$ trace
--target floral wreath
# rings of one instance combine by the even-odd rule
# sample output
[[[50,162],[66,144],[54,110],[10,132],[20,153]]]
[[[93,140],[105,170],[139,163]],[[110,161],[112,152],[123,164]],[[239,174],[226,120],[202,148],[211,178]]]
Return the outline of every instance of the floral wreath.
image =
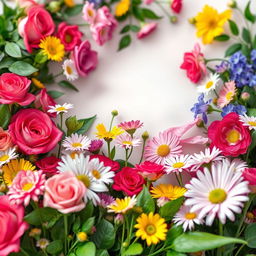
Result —
[[[46,90],[45,84],[52,83],[62,74],[68,78],[57,83],[63,88],[78,90],[71,82],[81,76],[85,77],[97,67],[97,52],[92,50],[89,40],[82,41],[83,35],[78,26],[66,23],[69,17],[82,13],[96,43],[102,45],[111,39],[118,22],[129,21],[122,29],[119,51],[131,43],[130,32],[136,32],[139,39],[146,37],[156,29],[156,23],[145,23],[145,19],[156,19],[161,18],[150,9],[144,7],[140,0],[127,0],[104,2],[98,1],[75,5],[72,0],[50,1],[44,4],[29,0],[18,0],[16,9],[11,8],[3,1],[3,13],[0,17],[0,198],[0,255],[31,255],[106,256],[153,255],[168,256],[205,255],[228,256],[251,255],[255,252],[256,214],[255,188],[256,184],[255,152],[256,148],[256,74],[256,38],[252,31],[252,26],[256,21],[256,15],[251,12],[250,0],[243,11],[234,0],[229,3],[229,9],[221,13],[207,5],[189,22],[197,28],[197,36],[202,38],[204,44],[232,39],[234,43],[226,50],[225,58],[206,59],[198,42],[191,52],[186,52],[180,68],[185,70],[189,79],[196,84],[200,95],[191,110],[194,114],[194,121],[181,126],[169,128],[152,137],[145,131],[140,132],[144,124],[139,120],[126,121],[114,125],[118,111],[112,111],[109,125],[100,124],[96,126],[96,139],[85,136],[97,116],[78,120],[75,115],[67,117],[67,113],[74,105],[67,103],[60,105],[54,101],[63,93]],[[56,75],[50,73],[48,65],[51,61],[63,61],[63,71]],[[175,13],[180,13],[183,1],[175,0],[167,3]],[[141,148],[140,162],[134,164],[130,160],[136,146]],[[203,151],[186,153],[186,144],[202,145]],[[171,175],[177,180],[172,184],[163,184],[159,179],[164,175]],[[202,128],[202,133],[190,138],[185,134],[196,126]],[[231,17],[241,14],[245,25],[240,28]],[[123,150],[125,156],[121,159],[116,159],[116,150]],[[156,4],[163,8],[160,2],[148,0],[143,4]],[[141,27],[132,24],[132,17],[141,22]],[[175,23],[176,19],[164,9],[171,21]],[[115,6],[115,17],[109,10]]]

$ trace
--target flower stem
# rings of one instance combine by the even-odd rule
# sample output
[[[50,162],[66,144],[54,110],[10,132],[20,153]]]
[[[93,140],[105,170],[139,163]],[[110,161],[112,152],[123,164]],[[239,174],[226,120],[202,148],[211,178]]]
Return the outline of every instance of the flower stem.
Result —
[[[65,250],[65,255],[67,255],[68,249],[67,243],[68,233],[68,215],[66,214],[64,214],[63,218],[64,216],[64,223],[65,237],[65,248],[64,246]]]
[[[180,179],[179,175],[175,172],[176,179],[180,187],[181,185],[182,187],[182,181],[180,181]]]
[[[60,113],[60,128],[62,132],[63,129],[63,113]],[[61,140],[59,143],[58,155],[58,159],[60,157],[61,149]]]
[[[206,64],[210,62],[217,61],[223,61],[230,62],[228,60],[220,58],[214,58],[210,59],[205,59],[205,62]]]
[[[223,225],[219,219],[219,235],[222,236],[223,236]],[[221,256],[222,254],[222,247],[218,247],[220,248],[217,248],[217,256]]]
[[[112,116],[110,124],[109,131],[111,131],[113,123],[113,121],[115,117],[115,115],[112,115]]]
[[[125,149],[125,167],[127,167],[128,163],[128,158],[129,160],[128,155],[128,149]]]
[[[140,164],[142,162],[144,154],[146,142],[146,140],[143,140],[143,144],[142,148],[141,157],[139,163]]]
[[[108,153],[108,157],[111,158],[111,152],[110,145],[110,141],[107,141]]]

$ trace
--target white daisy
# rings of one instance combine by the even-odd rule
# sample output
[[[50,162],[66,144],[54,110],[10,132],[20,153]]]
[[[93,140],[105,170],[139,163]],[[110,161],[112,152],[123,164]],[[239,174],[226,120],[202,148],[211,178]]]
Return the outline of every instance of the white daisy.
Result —
[[[177,156],[173,156],[168,159],[165,160],[165,166],[166,170],[165,170],[167,174],[171,173],[172,172],[181,172],[186,169],[190,167],[191,166],[190,159],[191,161],[191,156],[189,155],[175,155]]]
[[[75,151],[79,151],[88,150],[91,144],[91,140],[86,136],[79,134],[75,133],[70,136],[65,138],[62,144],[62,145],[66,150]]]
[[[251,130],[256,130],[256,117],[252,116],[247,116],[246,114],[242,115],[244,116],[240,115],[240,120],[243,124],[243,125],[248,127]]]
[[[79,76],[76,69],[74,61],[70,59],[66,59],[68,60],[65,60],[62,66],[64,72],[63,72],[66,77],[69,81],[73,81],[77,79],[78,79]]]
[[[63,105],[57,104],[54,106],[49,106],[49,110],[46,112],[52,113],[56,113],[58,114],[63,113],[67,113],[69,109],[73,108],[73,104],[65,103]]]
[[[221,223],[225,224],[227,218],[234,222],[235,218],[234,212],[241,213],[241,209],[245,201],[249,201],[247,195],[250,191],[248,187],[248,182],[244,181],[241,172],[234,172],[232,168],[230,168],[230,162],[224,158],[222,161],[214,162],[211,167],[211,172],[208,168],[204,168],[204,172],[198,171],[197,174],[197,178],[192,178],[189,184],[185,186],[188,189],[185,195],[188,199],[185,201],[185,205],[190,206],[192,212],[199,212],[198,218],[202,218],[206,216],[206,225],[211,226],[216,216],[220,219]]]
[[[247,163],[237,158],[233,159],[232,161],[230,161],[229,165],[230,163],[230,169],[231,169],[235,172],[243,172],[245,168],[249,168],[248,167]]]
[[[207,95],[215,89],[217,88],[219,83],[220,79],[219,75],[215,73],[216,74],[212,74],[212,72],[202,83],[199,87],[198,85],[198,91],[199,93],[203,93]]]
[[[0,166],[1,166],[9,162],[9,161],[18,157],[18,154],[16,153],[16,149],[14,146],[13,148],[9,148],[9,149],[4,151],[0,151]]]
[[[141,140],[139,138],[135,137],[133,137],[127,133],[123,133],[125,134],[122,134],[117,137],[115,141],[116,145],[117,145],[126,149],[130,149],[130,148],[139,146],[141,144]]]
[[[183,205],[173,218],[173,222],[177,224],[178,225],[182,225],[184,232],[188,229],[191,231],[193,229],[194,229],[195,224],[199,224],[198,225],[203,223],[203,220],[198,217],[198,212],[193,212],[191,211],[191,207],[184,205]]]

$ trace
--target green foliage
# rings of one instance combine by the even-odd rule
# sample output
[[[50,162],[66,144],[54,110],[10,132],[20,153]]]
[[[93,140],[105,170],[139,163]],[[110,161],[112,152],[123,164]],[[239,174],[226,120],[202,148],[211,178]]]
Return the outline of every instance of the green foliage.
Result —
[[[84,122],[83,123],[82,127],[78,130],[77,131],[78,134],[85,134],[90,129],[94,122],[96,118],[96,115],[93,116],[88,118],[82,119],[77,120],[80,122]]]
[[[137,206],[138,206],[142,207],[143,211],[143,212],[148,213],[153,212],[154,214],[155,210],[155,203],[153,198],[152,198],[150,193],[147,187],[145,185],[143,189],[141,192],[140,192],[137,198]]]
[[[5,46],[5,50],[6,54],[7,54],[12,57],[16,58],[20,58],[22,57],[21,50],[18,44],[17,44],[13,42],[7,42]]]
[[[184,200],[184,197],[181,197],[177,199],[169,202],[164,205],[164,206],[160,208],[159,215],[160,213],[161,217],[165,218],[167,221],[172,219],[172,218],[180,208]]]
[[[88,218],[82,226],[81,231],[87,233],[91,232],[91,230],[95,223],[95,217],[91,217],[89,218]]]
[[[22,61],[17,61],[15,62],[14,63],[10,65],[9,70],[10,72],[23,76],[29,76],[35,72],[39,70],[37,69],[30,64],[26,62]]]
[[[124,253],[122,256],[128,256],[137,255],[141,255],[142,251],[143,253],[143,248],[141,244],[137,243],[133,243],[135,244],[131,244],[128,248]]]
[[[147,8],[142,8],[142,11],[143,15],[145,18],[155,20],[163,18],[161,17],[156,14],[156,13],[151,10]]]
[[[60,87],[69,89],[73,90],[77,92],[79,92],[79,90],[75,87],[76,86],[71,83],[65,80],[61,80],[63,81],[58,82],[58,84]]]
[[[226,34],[224,34],[214,37],[214,40],[219,41],[228,41],[230,38],[230,36]]]
[[[2,104],[0,104],[0,127],[4,128],[2,129],[7,129],[11,118],[11,113],[8,105]]]
[[[241,43],[237,43],[235,44],[234,44],[229,47],[228,48],[225,52],[225,57],[231,56],[231,55],[240,50],[241,50],[242,46],[242,45]]]
[[[78,15],[81,13],[83,8],[83,4],[78,4],[71,8],[66,8],[64,12],[64,16],[65,15],[68,17],[70,17]]]
[[[244,28],[243,27],[242,33],[242,37],[245,42],[250,44],[251,42],[251,35],[248,29]]]
[[[76,250],[76,256],[83,256],[87,255],[94,256],[96,255],[96,247],[94,243],[93,242],[89,242],[84,244],[83,244],[79,246],[78,247]]]
[[[234,21],[230,20],[228,20],[230,29],[233,35],[238,36],[239,34],[239,29],[237,25]]]
[[[49,92],[48,90],[48,94],[54,99],[56,99],[64,95],[64,93],[59,91],[54,90],[50,90]]]
[[[251,1],[248,1],[248,2],[245,9],[244,14],[245,18],[252,23],[255,23],[256,18],[255,15],[252,14],[250,9]]]
[[[165,244],[167,247],[172,245],[173,241],[179,236],[183,233],[183,230],[181,225],[173,225],[168,231],[166,237]]]
[[[248,247],[252,248],[256,248],[256,223],[253,223],[248,225],[245,231],[245,239],[248,243]]]
[[[130,45],[132,40],[130,35],[129,34],[124,36],[123,36],[119,42],[119,47],[118,49],[119,51],[129,46]]]
[[[56,240],[52,242],[47,246],[46,251],[50,254],[55,255],[53,254],[61,253],[62,249],[63,249],[63,245],[61,240]]]

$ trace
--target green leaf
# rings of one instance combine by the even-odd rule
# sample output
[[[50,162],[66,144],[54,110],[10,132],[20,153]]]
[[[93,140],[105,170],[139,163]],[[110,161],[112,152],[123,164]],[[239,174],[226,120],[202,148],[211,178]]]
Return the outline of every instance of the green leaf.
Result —
[[[132,11],[133,14],[136,19],[143,22],[144,21],[145,21],[144,13],[143,13],[142,9],[136,6],[133,6]]]
[[[130,27],[131,31],[136,32],[138,32],[140,29],[140,27],[135,25],[131,25]]]
[[[110,158],[113,159],[114,159],[116,152],[116,150],[115,146],[114,146],[111,151],[110,154]]]
[[[11,118],[11,113],[8,105],[2,104],[0,106],[0,127],[4,128],[2,129],[7,129]]]
[[[79,134],[83,134],[87,132],[90,128],[94,122],[96,118],[96,115],[93,116],[89,118],[84,119],[80,119],[77,121],[82,122],[83,120],[83,126],[76,132]]]
[[[150,193],[147,187],[145,185],[143,189],[141,192],[140,192],[137,198],[137,206],[138,206],[142,207],[143,211],[143,212],[148,213],[153,212],[154,214],[155,208],[155,203],[153,198],[152,198]]]
[[[92,242],[88,242],[88,243],[81,245],[76,249],[76,255],[79,256],[83,256],[87,255],[94,256],[96,255],[96,247],[94,243]]]
[[[94,209],[94,207],[92,201],[88,201],[85,208],[81,211],[79,213],[80,219],[81,217],[81,222],[85,222],[88,218],[92,217]]]
[[[226,51],[225,53],[225,57],[231,56],[232,55],[240,50],[241,50],[242,46],[242,44],[238,43],[236,44],[234,44],[229,47]]]
[[[12,58],[8,57],[6,58],[4,58],[0,63],[0,69],[8,68],[15,62]]]
[[[46,251],[51,254],[56,254],[61,252],[63,248],[63,245],[61,240],[56,240],[52,242],[47,246]]]
[[[146,18],[156,20],[156,19],[160,19],[163,17],[161,17],[156,14],[151,10],[147,8],[142,8],[143,16]]]
[[[242,50],[241,50],[243,54],[247,57],[249,57],[251,52],[250,48],[246,45],[242,45]]]
[[[96,256],[110,256],[107,250],[101,249],[102,250],[98,250],[96,253]]]
[[[248,116],[256,117],[256,108],[251,108],[247,109],[247,112]]]
[[[64,14],[70,17],[72,16],[76,16],[81,13],[83,8],[83,4],[78,4],[71,8],[66,8],[64,12]]]
[[[230,29],[233,35],[238,36],[239,34],[239,29],[237,25],[234,21],[230,20],[228,20]]]
[[[184,198],[185,197],[181,197],[177,199],[169,202],[164,205],[164,206],[160,208],[159,214],[168,221],[169,220],[173,219],[172,218],[180,208],[183,202]]]
[[[41,64],[45,63],[48,59],[47,55],[46,55],[41,51],[40,51],[36,54],[35,58],[35,62]]]
[[[77,216],[73,225],[72,226],[72,230],[74,233],[78,233],[79,229],[80,231],[81,220],[79,216]]]
[[[67,118],[65,122],[67,129],[67,135],[69,136],[79,130],[83,126],[84,122],[82,121],[78,121],[76,117],[77,116],[71,116]]]
[[[120,164],[120,168],[121,170],[124,166],[125,168],[125,161],[121,159],[116,159],[118,160],[114,160]],[[130,167],[132,167],[133,169],[134,165],[132,163],[128,162],[127,161],[127,166]]]
[[[51,90],[52,91],[48,91],[48,94],[54,99],[56,99],[64,95],[64,93],[59,91]]]
[[[135,244],[131,244],[128,248],[124,253],[123,255],[125,256],[140,255],[141,255],[142,251],[143,253],[143,248],[141,244],[137,243],[133,243]]]
[[[121,29],[120,34],[127,33],[129,30],[130,32],[130,25],[125,25],[127,26],[124,26],[122,30]]]
[[[79,92],[79,90],[71,83],[65,80],[58,82],[58,85],[63,88],[67,88],[73,90],[77,92]]]
[[[26,50],[26,49],[23,39],[20,39],[16,42],[17,44],[21,49]]]
[[[0,52],[0,63],[2,61],[5,55],[3,52]]]
[[[171,227],[172,228],[168,230],[166,238],[165,243],[166,246],[170,246],[176,238],[182,234],[183,232],[182,226],[180,225],[174,225]]]
[[[253,23],[255,22],[255,17],[251,12],[250,7],[251,1],[248,1],[247,5],[244,12],[245,18],[249,21]]]
[[[5,52],[10,56],[15,58],[19,58],[22,57],[21,51],[19,46],[15,43],[11,42],[7,42],[5,46]]]
[[[87,233],[89,233],[91,230],[95,222],[95,217],[90,217],[90,218],[86,220],[86,221],[82,226],[81,231]]]
[[[190,233],[185,233],[176,238],[173,243],[172,247],[175,251],[185,253],[189,253],[201,251],[210,250],[221,247],[225,245],[234,243],[247,244],[247,242],[243,240],[235,238],[229,237],[220,236],[204,232],[188,232]]]
[[[248,243],[248,247],[251,248],[256,248],[256,223],[253,223],[248,225],[245,231],[245,239]]]
[[[245,28],[243,28],[242,32],[242,36],[243,40],[247,43],[251,43],[251,36],[249,30]]]
[[[22,61],[17,61],[15,62],[9,67],[9,71],[16,74],[23,76],[28,76],[32,74],[37,71],[39,70],[37,69],[30,64],[26,62]]]
[[[214,37],[214,40],[219,41],[228,41],[230,39],[229,35],[225,34],[224,34]]]
[[[254,130],[251,135],[252,142],[251,143],[248,149],[248,152],[252,151],[255,147],[256,145],[256,131]]]
[[[130,35],[126,35],[122,37],[119,43],[119,46],[118,51],[119,51],[129,46],[131,42],[131,40],[132,40]]]
[[[169,252],[168,250],[166,256],[186,256],[186,254],[174,251],[175,250],[170,250]]]

